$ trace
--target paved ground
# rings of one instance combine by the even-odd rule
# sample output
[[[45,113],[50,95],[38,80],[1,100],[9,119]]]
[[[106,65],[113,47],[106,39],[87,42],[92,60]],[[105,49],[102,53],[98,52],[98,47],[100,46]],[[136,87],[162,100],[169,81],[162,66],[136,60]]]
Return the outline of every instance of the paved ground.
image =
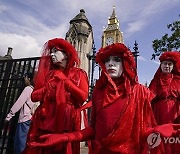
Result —
[[[81,149],[80,154],[88,154],[88,147],[84,146],[85,147],[81,147]]]

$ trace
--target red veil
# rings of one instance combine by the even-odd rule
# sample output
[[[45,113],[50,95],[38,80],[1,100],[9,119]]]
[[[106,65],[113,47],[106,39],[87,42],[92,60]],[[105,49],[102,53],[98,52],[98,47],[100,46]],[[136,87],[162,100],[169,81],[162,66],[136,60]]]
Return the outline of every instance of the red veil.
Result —
[[[109,105],[115,101],[119,96],[118,92],[118,88],[112,80],[108,74],[105,67],[104,63],[107,58],[111,55],[117,56],[121,58],[122,58],[123,66],[123,79],[125,80],[124,82],[123,89],[125,94],[127,95],[129,94],[131,90],[131,86],[134,86],[138,81],[136,66],[133,55],[125,45],[120,43],[116,43],[118,44],[113,44],[104,48],[101,48],[97,54],[96,57],[96,62],[101,66],[102,70],[100,79],[98,80],[96,84],[96,88],[101,88],[107,84],[108,82],[109,84],[106,89],[108,89],[107,93],[106,94],[107,97],[104,100],[103,106]]]
[[[69,42],[61,38],[55,38],[50,40],[45,43],[42,49],[42,56],[39,63],[38,71],[35,78],[35,89],[39,89],[40,88],[44,85],[45,81],[45,77],[50,71],[51,70],[55,69],[56,67],[53,63],[50,55],[51,51],[51,49],[55,47],[55,48],[63,50],[68,54],[68,64],[65,71],[66,72],[75,65],[79,66],[80,61],[78,57],[77,51],[74,48]]]

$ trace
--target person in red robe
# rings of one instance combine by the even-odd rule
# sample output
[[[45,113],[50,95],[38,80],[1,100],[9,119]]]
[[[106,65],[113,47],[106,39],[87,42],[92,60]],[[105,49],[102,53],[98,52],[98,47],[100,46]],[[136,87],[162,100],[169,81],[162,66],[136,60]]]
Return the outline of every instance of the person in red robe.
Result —
[[[38,142],[41,135],[52,133],[63,133],[72,132],[80,130],[81,126],[81,116],[80,109],[82,105],[86,100],[88,96],[88,81],[87,74],[81,68],[75,67],[79,65],[79,60],[77,52],[73,46],[67,41],[63,39],[59,38],[54,39],[50,40],[44,45],[43,49],[43,53],[39,63],[38,71],[36,75],[35,82],[35,88],[32,93],[31,98],[34,102],[40,101],[40,105],[37,109],[32,119],[32,123],[28,134],[27,141],[27,145],[24,151],[23,154],[54,154],[58,153],[65,154],[79,154],[80,148],[80,142],[66,143],[61,143],[57,144],[54,148],[40,148],[42,147],[30,148],[28,145],[32,142]]]
[[[124,44],[116,43],[100,49],[96,56],[96,60],[102,68],[101,75],[94,88],[92,99],[92,108],[90,126],[80,131],[70,133],[58,134],[49,134],[41,136],[39,142],[34,142],[29,145],[31,147],[53,147],[62,142],[68,142],[91,140],[92,146],[89,151],[89,153],[98,154],[135,154],[152,152],[160,154],[163,149],[162,143],[158,146],[152,146],[153,142],[149,142],[153,148],[149,148],[147,140],[148,135],[157,131],[164,136],[170,136],[178,131],[177,125],[168,124],[161,126],[157,126],[151,107],[151,101],[154,96],[150,90],[144,86],[138,83],[135,60],[132,54]]]
[[[160,57],[160,65],[151,82],[149,86],[150,90],[155,94],[155,98],[152,101],[152,106],[157,123],[159,125],[170,123],[173,123],[180,124],[180,54],[179,52],[175,52],[171,51],[173,52],[164,52]],[[172,154],[176,153],[180,153],[180,143],[178,148],[177,146],[169,144],[169,146],[165,146],[166,148],[167,153],[171,153]]]

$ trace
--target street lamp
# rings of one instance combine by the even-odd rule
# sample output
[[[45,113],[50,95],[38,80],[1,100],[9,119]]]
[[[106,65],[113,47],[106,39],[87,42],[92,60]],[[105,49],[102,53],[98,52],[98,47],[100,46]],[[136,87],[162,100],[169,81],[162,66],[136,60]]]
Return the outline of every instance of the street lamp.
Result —
[[[88,58],[90,62],[91,60],[91,67],[90,71],[91,69],[90,74],[90,88],[89,92],[90,90],[89,95],[89,101],[91,99],[94,86],[95,82],[94,84],[94,75],[95,67],[99,65],[97,64],[96,64],[95,60],[96,56],[95,53],[96,55],[96,50],[94,41],[93,40],[92,52],[87,54],[87,58]]]
[[[133,46],[134,52],[132,52],[135,59],[136,65],[137,68],[137,58],[139,55],[138,46],[138,44],[135,39],[134,48]]]

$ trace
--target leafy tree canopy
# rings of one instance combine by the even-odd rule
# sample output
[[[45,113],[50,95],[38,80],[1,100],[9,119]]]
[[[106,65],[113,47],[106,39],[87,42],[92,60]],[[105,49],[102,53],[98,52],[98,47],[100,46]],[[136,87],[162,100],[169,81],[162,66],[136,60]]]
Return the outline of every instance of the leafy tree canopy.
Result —
[[[152,44],[154,52],[152,55],[152,56],[151,60],[156,58],[156,56],[160,56],[161,54],[162,53],[168,51],[180,51],[180,21],[176,21],[172,23],[167,25],[167,28],[170,29],[170,30],[172,34],[170,36],[167,34],[163,35],[161,39],[157,39],[153,40],[153,46]],[[180,18],[180,15],[179,16]]]

